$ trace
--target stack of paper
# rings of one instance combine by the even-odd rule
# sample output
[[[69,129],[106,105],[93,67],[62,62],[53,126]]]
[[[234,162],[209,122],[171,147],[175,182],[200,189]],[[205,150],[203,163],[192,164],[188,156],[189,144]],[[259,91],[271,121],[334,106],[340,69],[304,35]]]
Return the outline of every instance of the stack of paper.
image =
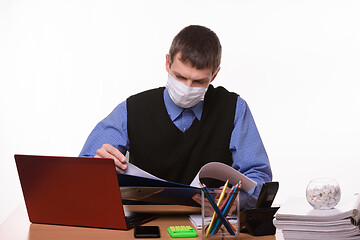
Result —
[[[282,205],[275,215],[274,222],[274,226],[279,229],[281,229],[285,240],[289,240],[302,239],[300,240],[310,239],[314,240],[319,239],[339,239],[344,240],[349,239],[360,240],[360,234],[359,222],[360,214],[360,194],[356,194],[346,197],[344,196],[337,206],[333,209],[327,210],[316,210],[307,202],[306,198],[292,198]]]
[[[192,214],[188,216],[193,225],[195,229],[201,229],[202,227],[202,215],[200,214]],[[235,225],[237,223],[237,219],[236,218],[232,218],[228,217],[227,218],[231,224]],[[209,225],[211,221],[211,217],[205,217],[204,221],[205,225]]]

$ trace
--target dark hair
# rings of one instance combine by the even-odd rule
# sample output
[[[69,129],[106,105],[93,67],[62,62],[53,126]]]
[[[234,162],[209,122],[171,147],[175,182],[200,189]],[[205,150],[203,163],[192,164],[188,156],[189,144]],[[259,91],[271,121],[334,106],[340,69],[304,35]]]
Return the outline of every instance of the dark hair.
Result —
[[[180,60],[183,62],[190,62],[195,68],[200,69],[211,68],[213,73],[219,68],[221,60],[221,53],[222,48],[219,40],[216,34],[211,30],[205,27],[196,25],[191,25],[181,30],[174,38],[171,45],[169,52],[169,60],[170,66],[173,62],[175,55],[180,52]]]

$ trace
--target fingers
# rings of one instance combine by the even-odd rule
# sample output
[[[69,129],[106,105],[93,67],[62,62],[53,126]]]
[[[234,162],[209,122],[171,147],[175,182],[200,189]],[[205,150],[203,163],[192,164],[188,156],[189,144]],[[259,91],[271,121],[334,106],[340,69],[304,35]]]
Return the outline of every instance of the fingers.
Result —
[[[116,148],[108,144],[104,144],[103,147],[104,145],[105,150],[113,156],[115,157],[114,160],[116,168],[117,166],[117,171],[121,172],[122,173],[126,170],[127,166],[126,161],[126,157]]]
[[[93,157],[100,158],[110,158],[114,159],[115,166],[116,170],[117,171],[123,174],[127,167],[126,161],[126,157],[116,148],[108,144],[104,144],[101,148],[96,151],[96,155]]]
[[[211,215],[213,213],[213,209],[211,205],[207,199],[204,199],[205,206],[204,204],[205,214],[207,215]],[[202,205],[202,201],[201,196],[200,194],[196,194],[192,196],[192,199],[199,204]]]
[[[200,194],[196,194],[192,196],[192,199],[196,202],[201,205],[201,195]]]

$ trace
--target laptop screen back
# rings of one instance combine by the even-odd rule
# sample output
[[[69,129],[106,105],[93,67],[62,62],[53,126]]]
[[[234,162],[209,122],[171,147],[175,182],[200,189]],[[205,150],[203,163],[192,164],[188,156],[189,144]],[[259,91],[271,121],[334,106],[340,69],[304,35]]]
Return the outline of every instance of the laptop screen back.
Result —
[[[29,218],[32,223],[40,223],[107,228],[118,229],[127,229],[125,219],[123,207],[114,164],[112,159],[81,158],[75,157],[55,157],[43,156],[15,155],[15,159],[21,184]]]

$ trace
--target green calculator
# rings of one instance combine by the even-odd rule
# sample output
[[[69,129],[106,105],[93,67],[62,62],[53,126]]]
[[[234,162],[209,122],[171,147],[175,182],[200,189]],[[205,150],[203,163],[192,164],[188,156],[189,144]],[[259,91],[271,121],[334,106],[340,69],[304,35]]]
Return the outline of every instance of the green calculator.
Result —
[[[168,231],[171,237],[175,238],[179,238],[196,237],[197,235],[197,233],[192,227],[188,226],[170,226],[169,228],[168,226]]]

